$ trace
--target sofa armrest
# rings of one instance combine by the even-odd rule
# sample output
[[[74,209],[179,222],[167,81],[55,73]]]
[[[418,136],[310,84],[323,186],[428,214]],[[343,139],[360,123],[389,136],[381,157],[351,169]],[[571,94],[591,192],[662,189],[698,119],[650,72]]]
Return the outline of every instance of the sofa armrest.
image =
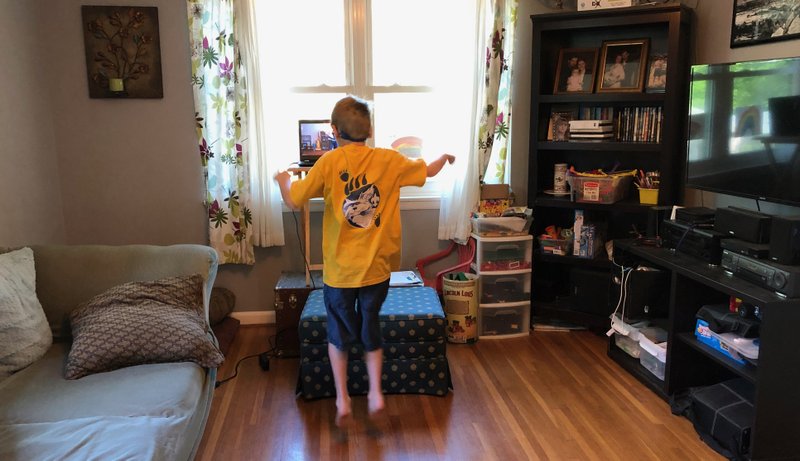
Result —
[[[53,331],[55,341],[70,340],[69,313],[82,303],[112,287],[126,282],[153,280],[172,276],[201,274],[205,280],[204,291],[204,305],[207,323],[210,295],[217,272],[218,260],[216,251],[208,246],[190,244],[165,246],[145,245],[123,245],[119,246],[97,245],[44,245],[32,246],[35,261],[37,294]]]

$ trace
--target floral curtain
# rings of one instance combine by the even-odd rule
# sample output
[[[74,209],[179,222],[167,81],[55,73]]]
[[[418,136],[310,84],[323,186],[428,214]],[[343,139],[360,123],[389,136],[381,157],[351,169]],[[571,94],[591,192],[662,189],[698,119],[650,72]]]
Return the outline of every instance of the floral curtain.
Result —
[[[482,38],[477,51],[480,55],[476,61],[473,107],[476,113],[474,118],[471,144],[472,148],[465,158],[460,157],[454,165],[455,179],[443,193],[440,206],[438,238],[442,240],[455,240],[463,243],[468,239],[471,231],[470,213],[477,208],[481,182],[507,182],[507,155],[510,145],[511,123],[511,100],[510,96],[512,52],[518,0],[479,0],[477,4],[479,17],[477,35]]]
[[[491,183],[501,183],[508,182],[507,156],[510,148],[511,134],[511,83],[514,36],[518,0],[496,0],[488,2],[487,8],[491,7],[491,14],[486,14],[486,20],[491,21],[491,28],[485,44],[484,102],[478,107],[482,110],[478,138],[480,182]]]
[[[254,264],[248,164],[249,146],[247,142],[248,113],[246,83],[238,43],[234,36],[234,11],[233,0],[187,0],[190,35],[192,79],[200,157],[204,170],[207,193],[209,236],[210,245],[217,250],[221,263]]]

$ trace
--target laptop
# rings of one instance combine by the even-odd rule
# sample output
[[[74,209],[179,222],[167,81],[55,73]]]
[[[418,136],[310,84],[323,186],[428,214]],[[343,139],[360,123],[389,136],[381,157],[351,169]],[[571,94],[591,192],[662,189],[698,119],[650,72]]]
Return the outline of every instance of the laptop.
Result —
[[[304,167],[310,167],[325,153],[339,146],[338,145],[333,135],[329,119],[321,120],[298,120],[299,146],[299,166]]]

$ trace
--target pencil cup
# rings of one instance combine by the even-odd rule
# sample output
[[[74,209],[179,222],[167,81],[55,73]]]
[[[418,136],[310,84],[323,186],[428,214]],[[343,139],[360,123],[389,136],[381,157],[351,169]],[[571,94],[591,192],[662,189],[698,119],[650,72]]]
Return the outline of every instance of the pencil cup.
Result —
[[[640,188],[639,190],[640,204],[656,205],[658,202],[658,189],[652,189]]]

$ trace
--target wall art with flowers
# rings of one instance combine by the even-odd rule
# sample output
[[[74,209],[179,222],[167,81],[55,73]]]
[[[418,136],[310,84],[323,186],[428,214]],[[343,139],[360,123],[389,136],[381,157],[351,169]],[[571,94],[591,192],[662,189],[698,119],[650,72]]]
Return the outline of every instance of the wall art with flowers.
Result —
[[[82,15],[89,93],[91,98],[163,98],[163,93],[158,16],[157,7],[111,6],[82,6]]]

